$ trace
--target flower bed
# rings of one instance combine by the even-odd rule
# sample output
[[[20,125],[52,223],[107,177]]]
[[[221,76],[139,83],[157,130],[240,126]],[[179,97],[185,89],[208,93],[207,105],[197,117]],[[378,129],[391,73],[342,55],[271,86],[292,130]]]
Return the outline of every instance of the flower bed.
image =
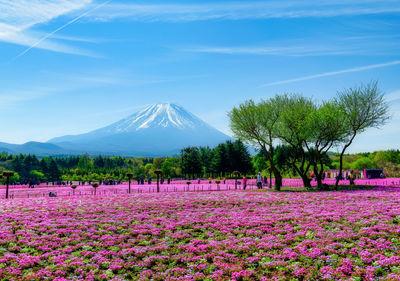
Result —
[[[122,195],[0,200],[0,280],[71,280],[75,279],[100,280],[311,280],[400,280],[400,192],[396,189],[379,189],[366,191],[342,192],[294,193],[237,192],[189,193],[182,192]]]

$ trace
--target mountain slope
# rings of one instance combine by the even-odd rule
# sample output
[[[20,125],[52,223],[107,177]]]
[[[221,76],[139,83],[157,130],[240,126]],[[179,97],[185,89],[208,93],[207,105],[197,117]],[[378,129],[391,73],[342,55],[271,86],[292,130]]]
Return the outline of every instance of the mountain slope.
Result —
[[[158,104],[150,106],[142,110],[108,126],[93,131],[88,133],[77,135],[71,135],[55,138],[48,142],[61,147],[67,151],[79,151],[86,152],[90,154],[113,154],[139,156],[166,156],[176,154],[185,146],[214,146],[231,138],[212,127],[180,106],[166,103],[168,104]]]
[[[0,142],[0,152],[5,152],[13,154],[18,154],[20,153],[25,154],[48,155],[57,155],[66,154],[65,150],[59,146],[50,143],[32,142],[28,142],[24,144],[19,145],[17,144],[12,144]]]

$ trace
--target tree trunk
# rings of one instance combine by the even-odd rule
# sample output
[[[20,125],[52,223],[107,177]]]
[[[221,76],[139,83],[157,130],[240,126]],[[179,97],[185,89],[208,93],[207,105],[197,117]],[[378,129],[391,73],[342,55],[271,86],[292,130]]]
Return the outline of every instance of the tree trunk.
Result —
[[[345,146],[340,155],[339,162],[339,173],[338,173],[335,185],[335,190],[339,189],[338,188],[339,182],[341,177],[343,166],[343,156],[346,149],[346,146]]]
[[[304,169],[301,169],[300,171],[299,167],[297,167],[295,163],[292,163],[292,165],[293,167],[301,178],[303,182],[304,187],[307,189],[311,189],[311,185],[310,180],[307,174],[308,168],[304,173]]]
[[[300,174],[301,178],[302,178],[304,187],[307,189],[311,189],[311,182],[307,174],[307,173],[303,174]]]
[[[282,176],[280,172],[281,171],[279,171],[275,168],[274,167],[273,171],[275,178],[275,188],[273,188],[277,191],[280,191],[281,190],[282,182]]]
[[[346,150],[352,143],[356,135],[356,132],[353,132],[353,135],[349,142],[344,146],[342,151],[340,155],[339,163],[340,163],[339,169],[339,173],[337,179],[336,178],[335,190],[339,189],[338,188],[339,182],[340,181],[343,168],[343,157]]]
[[[274,156],[274,149],[272,145],[272,144],[269,146],[270,150],[268,151],[265,145],[262,145],[262,148],[270,164],[270,167],[275,177],[275,189],[276,191],[280,191],[282,184],[282,176],[280,172],[276,167],[273,160]]]
[[[269,157],[270,167],[275,177],[275,188],[273,188],[277,191],[280,191],[282,184],[282,176],[279,170],[279,168],[278,170],[273,162],[273,156],[271,157]]]
[[[323,164],[321,160],[320,162],[321,170],[318,170],[318,164],[315,162],[314,161],[313,168],[315,177],[317,182],[317,186],[318,190],[325,190],[325,189],[322,182],[322,176],[324,171],[323,168]]]
[[[322,182],[322,173],[317,172],[317,173],[314,172],[316,177],[318,190],[325,190],[324,186]]]

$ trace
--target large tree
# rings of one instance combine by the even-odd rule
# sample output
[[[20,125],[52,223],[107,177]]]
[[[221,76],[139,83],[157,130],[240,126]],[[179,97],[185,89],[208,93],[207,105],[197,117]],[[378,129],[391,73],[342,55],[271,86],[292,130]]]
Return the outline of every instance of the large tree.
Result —
[[[342,144],[339,160],[339,175],[342,175],[343,163],[343,157],[347,149],[354,141],[355,137],[369,128],[381,128],[390,117],[388,113],[388,104],[384,98],[384,94],[379,90],[377,82],[372,82],[366,85],[362,85],[356,88],[351,88],[338,92],[337,97],[337,102],[345,114],[346,117],[342,125],[346,131],[345,135],[346,137]],[[336,181],[336,188],[337,188],[340,178],[339,176]]]
[[[311,114],[309,119],[310,137],[305,143],[306,148],[310,156],[310,160],[313,166],[313,171],[316,178],[319,190],[324,188],[322,182],[324,171],[325,162],[326,157],[324,157],[332,147],[344,140],[346,132],[344,129],[343,123],[345,119],[345,115],[342,109],[338,103],[334,101],[324,102],[315,109]]]
[[[245,175],[251,171],[252,169],[251,157],[249,152],[246,146],[240,140],[236,140],[233,144],[233,156],[235,165],[232,165],[231,169],[233,169],[229,172],[238,171],[244,175]]]
[[[277,123],[280,117],[282,105],[282,101],[279,97],[267,100],[264,100],[257,104],[253,100],[249,100],[232,109],[229,113],[230,125],[232,131],[237,138],[255,147],[259,147],[263,151],[269,162],[271,170],[275,177],[275,189],[280,190],[282,183],[282,176],[280,170],[274,163],[274,142],[277,138],[276,131],[277,127]]]
[[[49,179],[52,181],[58,181],[61,177],[61,171],[60,171],[56,162],[54,159],[51,159],[49,166],[48,172],[49,174]]]
[[[309,173],[310,168],[312,163],[309,152],[305,149],[307,142],[311,140],[312,136],[312,129],[311,122],[313,114],[317,109],[312,99],[296,94],[289,95],[281,95],[275,97],[284,101],[282,105],[282,110],[278,125],[277,135],[284,144],[291,146],[291,153],[290,162],[293,168],[299,175],[302,179],[304,185],[307,189],[311,187]]]
[[[225,175],[229,170],[229,165],[230,163],[228,155],[227,146],[225,143],[221,143],[215,147],[213,155],[212,166],[213,172],[219,176]]]
[[[187,147],[181,150],[181,162],[182,172],[183,174],[191,176],[193,179],[196,174],[197,176],[201,174],[201,166],[199,149],[196,147]]]

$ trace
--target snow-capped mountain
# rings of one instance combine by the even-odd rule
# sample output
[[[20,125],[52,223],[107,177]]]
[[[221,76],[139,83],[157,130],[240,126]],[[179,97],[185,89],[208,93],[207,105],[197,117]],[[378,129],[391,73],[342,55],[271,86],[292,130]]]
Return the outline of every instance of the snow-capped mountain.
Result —
[[[108,126],[84,134],[76,135],[69,135],[52,139],[48,142],[58,146],[71,153],[107,154],[141,156],[167,156],[179,153],[180,149],[186,146],[214,146],[231,138],[212,127],[180,106],[168,103],[152,105]]]
[[[208,126],[206,123],[187,111],[183,108],[177,105],[168,103],[162,103],[149,106],[146,108],[130,116],[102,129],[96,131],[100,132],[115,133],[130,132],[152,128],[166,128],[170,127],[182,130],[189,129],[195,129],[204,126]]]

